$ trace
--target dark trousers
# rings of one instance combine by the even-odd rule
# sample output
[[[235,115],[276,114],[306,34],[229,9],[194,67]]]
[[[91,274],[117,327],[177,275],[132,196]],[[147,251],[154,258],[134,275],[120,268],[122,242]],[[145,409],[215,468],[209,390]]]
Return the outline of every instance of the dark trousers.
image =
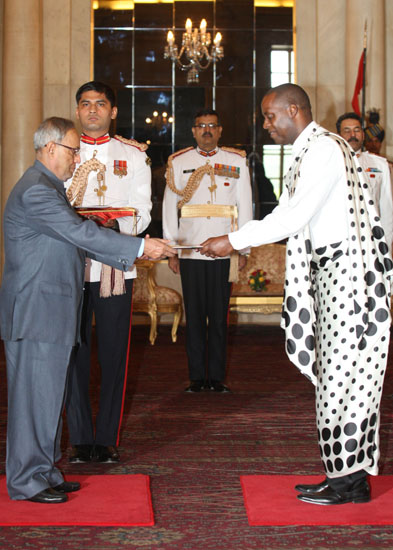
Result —
[[[189,376],[190,380],[212,380],[221,381],[225,380],[227,335],[227,319],[231,285],[228,281],[230,259],[207,261],[209,260],[180,259],[180,270],[186,317],[186,347],[188,359]]]
[[[61,458],[60,445],[62,426],[61,414],[63,410],[67,372],[73,346],[22,340],[15,341],[4,341],[7,367],[8,403],[7,443],[6,471],[8,491],[11,499],[27,499],[47,488],[57,486],[65,480],[55,464]]]
[[[66,404],[67,418],[71,444],[75,445],[84,444],[117,445],[118,441],[123,405],[128,359],[130,331],[132,292],[133,280],[129,279],[125,281],[126,287],[126,294],[100,299],[99,292],[100,283],[85,283],[81,328],[81,343],[77,350],[75,360],[70,366]],[[101,371],[101,384],[99,402],[99,408],[96,420],[96,427],[94,431],[89,393],[91,353],[91,333],[93,311],[95,317],[98,355],[98,360]]]

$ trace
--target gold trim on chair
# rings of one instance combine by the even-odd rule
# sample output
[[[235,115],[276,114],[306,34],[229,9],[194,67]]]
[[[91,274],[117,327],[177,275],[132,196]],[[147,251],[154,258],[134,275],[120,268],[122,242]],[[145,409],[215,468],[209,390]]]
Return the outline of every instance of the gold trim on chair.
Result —
[[[149,315],[151,322],[149,338],[151,345],[154,345],[157,334],[157,307],[154,288],[155,287],[155,283],[152,270],[154,266],[154,262],[149,260],[138,260],[134,263],[137,267],[137,277],[134,281],[133,312],[138,313],[146,313]],[[147,292],[147,296],[142,295],[142,299],[138,300],[138,290],[135,285],[143,284],[142,280],[145,278],[141,276],[141,271],[146,270]]]
[[[138,260],[135,262],[138,274],[134,284],[133,312],[140,313],[146,313],[150,316],[151,322],[149,341],[153,346],[157,336],[157,325],[159,321],[159,315],[165,313],[173,313],[174,315],[171,332],[172,342],[176,342],[177,338],[177,330],[182,318],[183,312],[182,298],[180,294],[173,289],[157,285],[154,276],[154,267],[156,262],[149,260]],[[146,272],[144,276],[140,273],[144,271]]]
[[[233,285],[230,301],[230,311],[240,313],[257,313],[262,314],[281,313],[283,298],[283,293],[285,277],[285,245],[277,243],[274,243],[252,248],[245,267],[240,273],[239,282]],[[249,285],[249,278],[251,273],[256,269],[261,269],[265,271],[269,282],[266,289],[260,292],[254,292]]]

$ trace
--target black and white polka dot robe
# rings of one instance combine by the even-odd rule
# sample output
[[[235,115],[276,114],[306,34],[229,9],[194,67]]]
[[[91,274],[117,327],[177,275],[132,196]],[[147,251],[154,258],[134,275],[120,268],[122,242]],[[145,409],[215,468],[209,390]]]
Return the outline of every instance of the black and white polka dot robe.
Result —
[[[307,228],[289,239],[287,247],[287,270],[283,316],[288,356],[316,386],[316,413],[320,453],[327,476],[333,478],[364,470],[373,475],[378,474],[379,442],[379,410],[387,359],[390,330],[390,279],[392,264],[379,219],[360,168],[350,147],[337,136],[331,135],[344,154],[347,182],[348,232],[341,241],[313,249]],[[301,175],[301,162],[308,152],[304,149],[290,169],[288,179],[289,193],[296,191],[296,181]],[[319,136],[317,131],[310,138],[308,149]]]
[[[351,148],[342,138],[328,132],[313,121],[297,136],[292,149],[292,164],[286,176],[287,185],[276,208],[262,220],[248,222],[240,230],[227,235],[231,244],[237,250],[287,239],[286,277],[282,324],[286,332],[287,357],[315,384],[317,424],[322,461],[329,477],[340,477],[363,469],[372,474],[377,474],[379,452],[378,439],[379,409],[386,366],[390,329],[390,281],[393,266],[378,215],[359,165]]]

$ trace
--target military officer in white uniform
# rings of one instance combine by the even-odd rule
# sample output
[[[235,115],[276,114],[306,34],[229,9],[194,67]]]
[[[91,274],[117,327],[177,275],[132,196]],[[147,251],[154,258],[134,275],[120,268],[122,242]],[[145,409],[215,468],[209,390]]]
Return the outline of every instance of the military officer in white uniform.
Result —
[[[206,109],[198,112],[195,117],[192,132],[197,145],[175,153],[169,158],[166,176],[167,185],[165,191],[163,205],[163,231],[165,238],[180,245],[198,245],[207,238],[240,227],[252,218],[252,205],[250,179],[244,151],[217,146],[222,130],[216,111]],[[186,343],[190,383],[186,392],[197,392],[206,389],[222,392],[230,391],[225,385],[227,317],[231,286],[229,281],[230,257],[214,260],[202,256],[194,249],[180,249],[179,256],[169,259],[169,267],[176,273],[180,272],[186,315]],[[245,267],[246,257],[242,254],[239,258],[239,268]],[[233,260],[231,271],[237,270],[237,262]]]
[[[90,259],[86,267],[81,342],[69,375],[67,407],[67,416],[71,443],[73,447],[70,462],[87,462],[92,459],[99,462],[117,462],[120,456],[117,449],[124,397],[128,359],[130,332],[132,289],[133,280],[136,276],[135,266],[123,276],[118,271]],[[108,132],[112,121],[117,115],[114,91],[103,83],[92,81],[81,86],[76,95],[77,106],[76,115],[82,126],[81,147],[81,162],[72,179],[66,183],[68,197],[74,205],[86,207],[133,207],[136,213],[108,220],[104,225],[125,234],[136,235],[145,230],[150,222],[151,198],[151,172],[148,158],[145,152],[148,146],[118,136],[110,137]],[[99,362],[101,370],[101,386],[98,412],[94,429],[89,395],[91,331],[93,312],[95,319]]]
[[[393,206],[392,189],[389,165],[386,159],[367,151],[362,151],[362,146],[364,139],[364,134],[361,123],[361,117],[353,112],[343,114],[339,117],[336,123],[337,133],[343,137],[351,146],[355,152],[359,162],[370,185],[369,189],[380,216],[390,254],[392,252],[393,228]]]

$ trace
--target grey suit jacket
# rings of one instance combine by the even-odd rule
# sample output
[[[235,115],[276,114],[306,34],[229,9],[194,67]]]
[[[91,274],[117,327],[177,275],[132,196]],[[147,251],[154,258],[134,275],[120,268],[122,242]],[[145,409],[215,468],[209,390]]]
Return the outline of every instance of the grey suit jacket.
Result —
[[[72,346],[79,340],[79,315],[82,301],[85,261],[86,254],[104,263],[125,271],[133,264],[141,244],[141,239],[127,236],[98,226],[95,222],[83,219],[75,213],[66,196],[63,183],[39,161],[35,161],[34,165],[28,169],[12,190],[4,210],[4,222],[5,264],[0,294],[0,328],[2,340],[26,339]]]

